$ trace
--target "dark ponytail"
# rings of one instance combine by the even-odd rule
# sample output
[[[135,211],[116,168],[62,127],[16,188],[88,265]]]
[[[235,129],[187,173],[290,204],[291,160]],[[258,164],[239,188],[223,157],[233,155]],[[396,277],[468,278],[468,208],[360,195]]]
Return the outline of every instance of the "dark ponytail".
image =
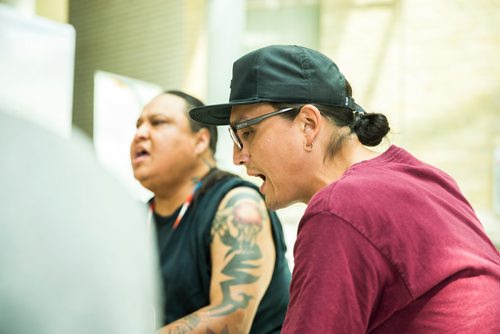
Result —
[[[350,126],[351,132],[355,133],[362,144],[368,146],[377,146],[388,133],[390,129],[388,121],[385,115],[378,113],[365,113],[353,112],[353,120]]]

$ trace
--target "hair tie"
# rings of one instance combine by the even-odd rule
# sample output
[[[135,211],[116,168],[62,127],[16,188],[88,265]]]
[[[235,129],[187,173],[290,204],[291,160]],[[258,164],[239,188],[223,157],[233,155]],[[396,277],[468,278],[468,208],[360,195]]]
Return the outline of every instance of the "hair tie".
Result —
[[[366,113],[364,112],[358,111],[354,110],[353,112],[354,118],[360,118]]]

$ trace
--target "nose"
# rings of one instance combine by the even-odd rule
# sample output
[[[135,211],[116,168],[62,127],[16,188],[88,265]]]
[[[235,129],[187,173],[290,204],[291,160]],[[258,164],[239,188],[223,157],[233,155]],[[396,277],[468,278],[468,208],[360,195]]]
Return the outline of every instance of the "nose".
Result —
[[[247,151],[245,146],[243,146],[242,150],[238,150],[240,149],[235,145],[237,144],[233,144],[233,163],[236,165],[244,165],[248,163],[249,161],[250,156],[248,152]]]
[[[145,121],[144,123],[143,123],[137,127],[134,138],[134,141],[136,141],[148,138],[149,134],[149,127]]]

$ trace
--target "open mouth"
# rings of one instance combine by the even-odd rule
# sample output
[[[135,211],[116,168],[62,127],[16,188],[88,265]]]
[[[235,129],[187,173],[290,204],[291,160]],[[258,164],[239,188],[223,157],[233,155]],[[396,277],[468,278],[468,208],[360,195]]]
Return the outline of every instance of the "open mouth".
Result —
[[[150,153],[145,148],[141,147],[137,147],[134,151],[132,161],[134,165],[140,163],[150,156]]]
[[[140,149],[136,151],[135,154],[134,158],[139,158],[145,156],[149,156],[149,152],[148,152],[144,149]]]
[[[262,174],[257,174],[256,176],[262,180],[263,181],[259,188],[259,191],[263,194],[264,194],[266,186],[266,176]]]
[[[266,179],[266,176],[263,174],[261,174],[256,171],[251,170],[247,170],[247,174],[248,176],[258,178],[262,180],[263,181],[267,180]]]

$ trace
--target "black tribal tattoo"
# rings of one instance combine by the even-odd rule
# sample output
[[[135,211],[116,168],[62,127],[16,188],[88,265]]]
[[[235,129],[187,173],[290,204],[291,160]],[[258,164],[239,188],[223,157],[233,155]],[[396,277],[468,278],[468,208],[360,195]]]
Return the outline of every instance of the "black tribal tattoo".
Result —
[[[244,293],[240,293],[237,299],[231,293],[232,286],[255,283],[260,277],[249,273],[247,269],[255,269],[260,266],[250,263],[263,257],[256,240],[258,234],[262,229],[262,223],[266,213],[258,206],[257,199],[262,200],[256,195],[245,193],[236,195],[229,200],[222,213],[218,214],[212,226],[212,240],[217,234],[223,244],[229,247],[229,251],[225,254],[225,258],[231,258],[222,270],[222,273],[232,278],[220,283],[223,295],[223,299],[221,304],[210,310],[215,312],[214,316],[222,316],[247,307],[249,302],[254,297]]]

